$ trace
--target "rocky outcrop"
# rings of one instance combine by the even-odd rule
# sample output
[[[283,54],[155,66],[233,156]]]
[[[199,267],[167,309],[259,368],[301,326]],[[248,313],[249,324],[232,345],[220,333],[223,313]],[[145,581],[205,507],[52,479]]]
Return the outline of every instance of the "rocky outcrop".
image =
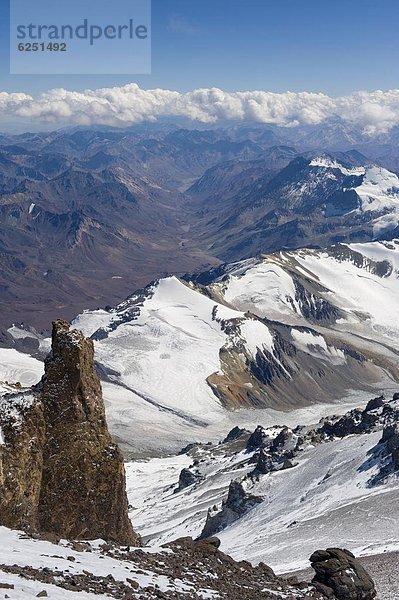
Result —
[[[255,469],[249,473],[251,477],[256,477],[260,474],[264,475],[276,471],[292,468],[298,464],[292,460],[296,453],[292,450],[277,452],[266,452],[263,448],[259,452],[254,454],[253,459],[256,464]]]
[[[128,515],[124,465],[120,451],[108,432],[100,382],[94,368],[94,349],[92,341],[85,338],[79,331],[71,330],[65,320],[53,323],[52,350],[45,363],[45,374],[41,382],[31,392],[4,396],[0,406],[0,422],[4,442],[0,449],[1,478],[0,499],[0,521],[2,525],[50,534],[70,539],[92,539],[101,538],[127,544],[139,544],[140,540],[133,531]]]
[[[373,600],[376,596],[376,590],[372,579],[352,553],[345,549],[329,548],[326,551],[320,550],[313,553],[310,558],[312,566],[316,573],[312,582],[319,591],[324,594],[327,598],[341,600]]]
[[[222,530],[228,525],[235,521],[255,506],[263,501],[263,498],[250,493],[246,490],[246,482],[241,482],[233,479],[230,483],[227,499],[223,503],[221,510],[216,509],[208,511],[206,522],[199,538],[207,538]]]
[[[237,426],[232,429],[224,439],[222,442],[223,444],[232,442],[245,436],[250,434],[250,432],[244,428],[241,428]]]
[[[369,433],[380,430],[385,427],[399,421],[399,405],[396,393],[391,400],[386,400],[383,395],[369,401],[364,410],[356,408],[341,416],[334,416],[325,418],[320,421],[319,426],[315,432],[323,439],[330,439],[335,437],[342,438],[348,435]]]
[[[321,420],[317,429],[306,432],[302,439],[302,442],[318,443],[336,438],[343,438],[348,435],[355,435],[383,431],[382,436],[377,445],[370,450],[367,458],[361,467],[362,470],[370,470],[371,475],[367,483],[370,487],[384,483],[390,477],[398,475],[399,466],[399,394],[395,393],[390,401],[381,396],[370,400],[363,411],[359,409],[355,409],[342,416],[329,417]]]
[[[188,468],[183,468],[180,473],[179,477],[178,488],[174,491],[180,491],[194,484],[201,479],[201,475],[197,472],[193,472]]]
[[[297,444],[298,438],[291,429],[286,426],[284,426],[279,433],[274,439],[269,449],[273,452],[278,452],[285,451],[294,450]]]
[[[259,424],[249,436],[245,446],[245,435],[241,437],[242,446],[235,451],[244,451],[240,467],[245,467],[249,470],[242,478],[231,481],[227,497],[222,503],[208,510],[207,517],[201,536],[213,535],[221,531],[242,516],[255,505],[263,501],[262,495],[256,495],[257,484],[265,476],[273,476],[275,472],[291,469],[298,465],[301,454],[308,448],[351,435],[358,435],[381,431],[383,435],[378,444],[370,451],[364,464],[359,467],[360,470],[372,470],[367,485],[371,487],[385,482],[387,478],[397,477],[399,472],[399,394],[395,394],[392,399],[386,399],[382,396],[370,400],[364,410],[354,409],[343,415],[335,415],[321,419],[316,427],[299,426],[294,429],[284,426],[280,428],[273,427],[266,429]],[[221,443],[225,444],[229,436]],[[226,450],[228,455],[232,450]],[[219,445],[217,452],[221,451]]]
[[[380,396],[372,399],[366,404],[365,410],[366,412],[373,411],[380,408],[384,406],[385,402],[385,399],[383,395]],[[395,396],[394,399],[395,401]]]
[[[368,481],[369,487],[382,484],[388,480],[399,475],[399,420],[390,424],[384,428],[382,436],[377,445],[373,448],[367,461],[362,467],[366,469],[371,465],[379,465],[378,469]]]
[[[386,453],[391,459],[392,465],[394,470],[399,470],[399,423],[396,423],[385,428],[380,443],[385,444],[386,448]]]
[[[261,449],[259,452],[254,454],[254,461],[256,458],[256,464],[255,468],[254,473],[266,474],[271,472],[275,470],[272,458],[270,454]]]
[[[292,460],[296,454],[299,440],[299,436],[286,426],[282,427],[279,433],[274,437],[269,437],[266,431],[259,425],[251,436],[254,441],[252,445],[247,444],[247,450],[251,449],[261,448],[252,457],[250,462],[255,463],[255,468],[249,475],[255,477],[276,471],[293,467],[297,464]]]
[[[267,443],[268,437],[264,429],[261,425],[258,425],[249,438],[247,443],[246,448],[248,452],[261,448]]]

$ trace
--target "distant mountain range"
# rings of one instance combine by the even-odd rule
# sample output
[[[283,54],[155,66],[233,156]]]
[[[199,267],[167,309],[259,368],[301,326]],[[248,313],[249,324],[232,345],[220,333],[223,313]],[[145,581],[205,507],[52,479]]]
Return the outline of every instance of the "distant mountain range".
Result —
[[[247,125],[236,125],[210,129],[180,129],[171,125],[144,125],[121,130],[109,128],[77,128],[41,134],[1,135],[0,140],[0,326],[2,332],[14,322],[24,322],[39,329],[47,327],[49,320],[58,316],[71,318],[83,309],[115,304],[133,290],[167,274],[203,271],[224,261],[235,261],[261,253],[306,246],[322,247],[339,242],[360,242],[397,237],[399,218],[399,181],[394,171],[399,166],[398,133],[395,128],[389,133],[371,139],[342,121],[332,120],[322,126],[290,128]]]
[[[195,206],[200,206],[200,219],[196,229],[199,242],[219,258],[226,260],[249,257],[263,251],[274,251],[286,248],[297,248],[310,245],[322,247],[339,242],[362,241],[396,237],[399,231],[399,179],[397,175],[381,167],[370,164],[366,158],[356,152],[314,155],[301,155],[291,160],[287,166],[277,171],[266,170],[262,163],[251,161],[241,166],[241,172],[236,176],[230,168],[227,175],[221,166],[211,169],[188,191],[194,199]],[[222,179],[227,189],[227,194],[219,188]],[[286,155],[290,153],[285,149],[280,151]],[[218,168],[218,177],[214,176]]]

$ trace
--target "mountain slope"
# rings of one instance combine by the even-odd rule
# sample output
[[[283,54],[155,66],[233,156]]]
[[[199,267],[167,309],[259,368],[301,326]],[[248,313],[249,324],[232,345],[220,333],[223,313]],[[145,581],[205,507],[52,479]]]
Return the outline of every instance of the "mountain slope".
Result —
[[[41,329],[63,309],[63,317],[70,318],[85,307],[94,307],[114,303],[134,289],[168,272],[183,273],[189,270],[205,268],[220,261],[190,241],[189,228],[194,225],[186,213],[185,199],[181,192],[207,169],[222,161],[254,159],[263,149],[251,141],[232,141],[224,133],[191,131],[169,126],[154,128],[144,127],[125,130],[114,130],[110,128],[80,128],[40,134],[0,137],[0,286],[1,298],[0,327],[29,320],[30,325]]]
[[[236,428],[218,445],[196,445],[179,456],[127,464],[129,500],[133,506],[131,513],[145,539],[155,545],[166,542],[175,535],[216,535],[222,540],[222,548],[238,559],[246,557],[255,562],[265,561],[281,573],[305,566],[309,550],[314,545],[344,546],[357,553],[365,555],[399,549],[399,527],[395,514],[399,495],[398,428],[398,393],[395,400],[379,398],[372,400],[364,411],[354,410],[341,417],[324,418],[314,427],[257,428],[253,433]]]
[[[75,319],[74,324],[95,340],[97,361],[104,383],[111,428],[125,449],[129,450],[130,431],[134,429],[137,446],[130,448],[135,451],[177,448],[187,442],[223,434],[231,424],[254,421],[253,408],[265,410],[267,420],[278,410],[291,410],[350,398],[354,391],[364,393],[384,383],[388,387],[398,380],[398,354],[397,299],[399,291],[398,264],[399,243],[339,245],[325,251],[307,250],[281,253],[222,267],[191,281],[184,282],[173,277],[164,279],[133,295],[114,309],[87,311]],[[151,421],[153,437],[144,436],[145,423]]]
[[[218,129],[190,130],[166,124],[155,126],[147,124],[122,130],[107,128],[76,128],[54,132],[0,137],[0,329],[23,321],[41,331],[52,319],[62,316],[69,319],[83,309],[114,304],[134,289],[169,273],[199,272],[223,261],[235,261],[264,252],[308,246],[324,247],[336,242],[360,242],[397,237],[399,220],[398,207],[399,185],[397,175],[376,164],[356,150],[355,136],[339,123],[331,123],[331,144],[335,147],[334,130],[343,141],[352,137],[352,150],[327,152],[309,151],[309,144],[300,140],[310,132],[246,126]]]
[[[29,312],[28,323],[42,329],[48,323],[48,311],[61,311],[71,319],[83,306],[94,307],[116,301],[135,288],[173,269],[184,272],[200,264],[207,265],[216,262],[195,248],[188,250],[180,244],[180,237],[185,236],[179,216],[181,199],[147,179],[130,176],[120,169],[116,168],[94,173],[71,169],[47,182],[24,182],[16,191],[0,198],[0,267],[1,311],[0,324],[11,325],[11,312],[15,321],[21,321]]]
[[[298,156],[275,175],[257,179],[249,186],[244,178],[243,187],[223,204],[218,201],[218,195],[211,194],[203,203],[207,208],[198,226],[198,241],[222,260],[230,261],[255,255],[260,251],[271,252],[287,248],[305,247],[309,245],[322,247],[339,242],[363,242],[378,239],[391,239],[397,235],[399,220],[399,180],[396,174],[369,163],[368,159],[355,152]]]

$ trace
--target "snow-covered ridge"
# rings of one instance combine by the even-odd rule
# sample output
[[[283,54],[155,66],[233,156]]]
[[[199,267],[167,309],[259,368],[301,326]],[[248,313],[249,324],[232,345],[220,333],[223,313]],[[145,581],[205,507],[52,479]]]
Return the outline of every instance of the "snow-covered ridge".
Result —
[[[349,168],[344,166],[337,161],[330,157],[326,156],[320,156],[313,159],[309,164],[313,167],[319,167],[329,169],[338,169],[342,174],[350,176],[355,176],[364,175],[366,171],[365,167],[361,166]]]
[[[388,338],[397,348],[399,335],[397,299],[399,292],[399,240],[390,242],[376,242],[364,244],[338,245],[327,250],[303,250],[289,251],[262,257],[243,272],[239,266],[226,277],[212,285],[220,290],[225,300],[243,311],[249,310],[259,316],[278,320],[286,324],[309,325],[311,318],[317,316],[317,308],[323,300],[340,311],[331,325],[334,329],[357,333],[377,341],[381,335]],[[306,285],[313,282],[313,296],[302,297],[297,284]]]
[[[357,183],[348,186],[343,179],[342,192],[354,191],[359,199],[359,206],[348,212],[360,215],[367,213],[372,213],[372,223],[374,239],[378,239],[385,233],[396,229],[399,224],[399,179],[396,174],[376,165],[356,166],[351,167],[345,166],[335,159],[326,155],[317,157],[310,161],[309,166],[325,171],[324,177],[334,177],[333,171],[338,171],[346,177],[358,177]]]
[[[262,417],[265,423],[281,422],[280,409],[295,411],[313,405],[320,416],[330,403],[343,403],[368,397],[372,386],[393,388],[393,380],[398,380],[399,326],[397,300],[399,293],[399,241],[334,246],[326,250],[299,250],[267,255],[226,266],[216,271],[208,286],[171,277],[160,280],[110,310],[86,311],[72,323],[88,336],[93,335],[96,361],[102,378],[107,414],[112,433],[127,453],[142,454],[176,451],[193,440],[219,439],[235,424],[254,425]],[[4,350],[0,384],[3,392],[15,390],[9,385],[21,381],[23,386],[38,382],[42,373],[42,363],[13,350]]]
[[[373,166],[366,170],[365,175],[360,185],[354,188],[361,201],[361,206],[359,210],[363,212],[370,212],[383,213],[375,220],[373,228],[374,234],[376,238],[387,230],[395,229],[399,224],[399,179],[397,175],[381,167]]]
[[[176,450],[194,439],[216,439],[237,423],[253,423],[258,417],[250,409],[254,406],[262,410],[267,423],[278,408],[294,409],[313,403],[341,401],[355,393],[369,393],[370,385],[379,385],[389,372],[393,379],[398,378],[397,359],[399,332],[397,313],[397,299],[399,292],[399,244],[395,242],[377,242],[368,244],[339,245],[327,250],[301,250],[265,256],[229,265],[215,272],[215,278],[206,286],[169,277],[132,296],[112,310],[86,311],[72,323],[95,340],[96,359],[103,378],[104,392],[111,429],[126,451]],[[152,435],[147,435],[150,422]],[[393,386],[385,380],[383,385]]]
[[[43,374],[44,370],[43,363],[36,359],[21,353],[14,349],[10,349],[0,348],[0,394],[15,391],[15,384],[20,384],[22,388],[29,387],[38,382]]]

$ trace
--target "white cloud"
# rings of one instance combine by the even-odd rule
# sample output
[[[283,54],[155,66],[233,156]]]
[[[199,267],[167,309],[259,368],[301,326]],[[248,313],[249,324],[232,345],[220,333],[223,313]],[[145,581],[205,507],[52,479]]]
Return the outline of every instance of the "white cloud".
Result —
[[[132,83],[122,87],[106,88],[76,92],[63,89],[53,89],[34,97],[27,94],[0,92],[0,116],[3,121],[9,118],[32,119],[35,123],[46,122],[62,125],[68,123],[87,125],[96,124],[123,126],[164,117],[183,117],[208,123],[224,120],[233,120],[275,124],[288,127],[300,124],[318,124],[331,117],[338,116],[353,123],[370,134],[387,131],[399,122],[399,90],[364,92],[358,92],[343,97],[333,98],[321,93],[304,92],[298,93],[289,92],[277,93],[261,91],[227,92],[216,88],[200,89],[185,93],[161,89],[143,90],[136,84]]]

